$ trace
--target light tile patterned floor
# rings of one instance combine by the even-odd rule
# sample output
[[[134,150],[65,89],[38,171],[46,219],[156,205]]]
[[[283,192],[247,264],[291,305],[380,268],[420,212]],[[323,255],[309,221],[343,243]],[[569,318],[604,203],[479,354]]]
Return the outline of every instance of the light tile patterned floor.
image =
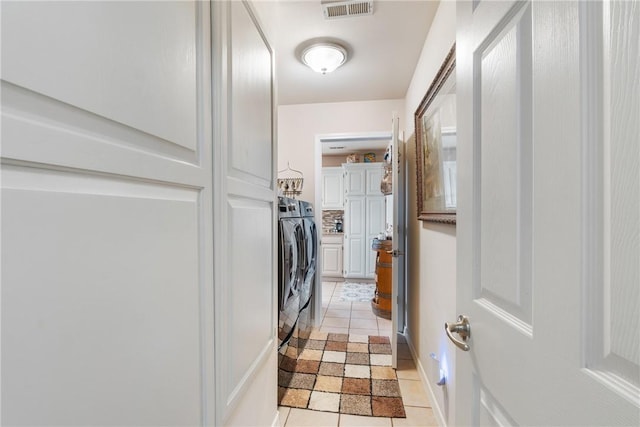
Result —
[[[382,426],[387,427],[427,427],[438,426],[423,385],[406,343],[399,340],[398,349],[398,368],[396,372],[405,406],[407,418],[389,418],[348,415],[284,407],[279,407],[280,427],[303,427],[307,426],[330,427]],[[391,321],[377,317],[371,310],[370,302],[345,302],[339,300],[342,291],[341,282],[323,282],[322,324],[319,331],[364,336],[370,335],[391,336]],[[382,366],[370,374],[382,378],[387,374]],[[319,394],[314,399],[319,405],[332,403],[323,401],[326,396]],[[350,342],[353,352],[357,347],[358,342]],[[358,378],[358,372],[354,369],[352,378]],[[384,365],[387,361],[380,360],[380,364]],[[335,353],[344,353],[340,350]]]

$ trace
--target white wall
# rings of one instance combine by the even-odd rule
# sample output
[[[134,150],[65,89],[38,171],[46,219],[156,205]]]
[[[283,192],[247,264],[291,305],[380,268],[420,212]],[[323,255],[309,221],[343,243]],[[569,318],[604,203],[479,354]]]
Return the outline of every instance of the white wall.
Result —
[[[278,106],[278,170],[286,169],[288,161],[292,168],[302,171],[304,175],[303,193],[297,198],[304,200],[315,201],[315,139],[316,135],[336,133],[350,133],[391,132],[392,111],[397,111],[400,117],[404,117],[404,99],[371,101],[309,104],[287,105]]]
[[[455,346],[449,342],[444,332],[444,322],[456,320],[456,226],[422,222],[417,220],[415,144],[413,115],[455,40],[456,22],[456,2],[441,2],[426,40],[405,100],[406,121],[405,126],[407,136],[411,136],[406,148],[409,165],[408,190],[408,229],[407,233],[408,273],[407,280],[408,340],[417,358],[418,367],[430,390],[434,411],[442,424],[453,425],[454,404]],[[435,354],[448,376],[446,386],[440,387],[436,384],[439,379],[438,363],[429,356]]]

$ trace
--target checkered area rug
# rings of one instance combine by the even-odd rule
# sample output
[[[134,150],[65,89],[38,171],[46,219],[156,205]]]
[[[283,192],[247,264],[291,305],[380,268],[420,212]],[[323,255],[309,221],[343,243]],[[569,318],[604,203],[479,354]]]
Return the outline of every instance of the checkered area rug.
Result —
[[[296,341],[287,351],[286,355],[280,355],[279,376],[279,404],[283,406],[346,414],[383,417],[406,418],[405,411],[395,370],[391,366],[391,345],[388,337],[322,333],[313,331],[302,349],[295,349]],[[295,358],[295,353],[299,351],[299,358]]]

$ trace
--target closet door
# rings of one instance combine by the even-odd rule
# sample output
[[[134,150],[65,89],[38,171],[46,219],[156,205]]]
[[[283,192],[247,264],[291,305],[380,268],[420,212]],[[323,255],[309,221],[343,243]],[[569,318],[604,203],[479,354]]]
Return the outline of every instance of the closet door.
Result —
[[[273,119],[273,55],[269,44],[259,25],[251,5],[244,2],[228,2],[213,2],[214,54],[213,82],[216,96],[214,134],[216,151],[214,152],[215,188],[214,210],[216,315],[216,383],[217,419],[215,425],[271,425],[277,414],[277,339],[277,219],[275,181],[275,147]]]
[[[212,186],[210,14],[207,2],[3,2],[1,19],[2,55],[2,225],[2,425],[196,425],[212,422],[215,410],[206,396],[213,392],[212,357],[213,348],[212,237]]]

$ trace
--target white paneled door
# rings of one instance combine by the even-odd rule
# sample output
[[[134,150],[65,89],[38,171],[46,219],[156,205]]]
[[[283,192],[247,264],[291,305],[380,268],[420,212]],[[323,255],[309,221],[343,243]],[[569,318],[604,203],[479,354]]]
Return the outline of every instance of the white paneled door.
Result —
[[[211,106],[210,69],[210,10],[207,2],[2,2],[2,378],[2,425],[200,425],[215,414],[207,395],[212,395],[213,385],[213,350]]]
[[[216,359],[217,425],[263,425],[273,422],[277,405],[277,353],[276,349],[277,311],[277,254],[277,222],[275,182],[275,152],[273,102],[273,53],[250,4],[237,1],[227,2],[213,1],[214,57],[214,75],[215,110],[221,114],[215,114],[214,189],[216,312]],[[272,416],[265,420],[264,412]]]
[[[469,316],[470,328],[469,350],[456,356],[456,404],[455,425],[640,425],[640,268],[640,144],[640,114],[638,76],[640,72],[640,3],[616,0],[608,2],[459,2],[458,7],[457,68],[459,181],[457,314]]]
[[[8,2],[1,4],[2,123],[1,134],[2,317],[1,416],[3,425],[270,425],[277,418],[276,295],[276,223],[274,203],[273,54],[248,2],[111,2]]]
[[[364,250],[365,273],[365,277],[370,278],[374,278],[376,273],[377,252],[372,249],[372,242],[380,233],[384,231],[385,225],[385,200],[383,195],[376,195],[365,197],[365,228],[366,234]],[[378,192],[380,192],[379,188],[381,184],[378,184]]]
[[[393,250],[392,257],[392,351],[392,365],[397,368],[397,332],[404,333],[405,325],[404,319],[405,313],[405,255],[406,251],[405,246],[406,239],[405,230],[405,190],[406,162],[404,144],[399,135],[399,117],[394,113],[392,121],[392,139],[391,144],[392,152],[393,196],[392,219],[393,228],[392,233]]]
[[[366,277],[367,258],[368,252],[365,252],[366,244],[366,196],[354,196],[345,198],[344,225],[344,278],[362,278]]]
[[[344,247],[344,277],[373,279],[375,275],[376,261],[376,252],[371,249],[372,240],[385,230],[385,200],[380,188],[380,183],[382,179],[382,163],[353,163],[343,165],[345,172]]]

